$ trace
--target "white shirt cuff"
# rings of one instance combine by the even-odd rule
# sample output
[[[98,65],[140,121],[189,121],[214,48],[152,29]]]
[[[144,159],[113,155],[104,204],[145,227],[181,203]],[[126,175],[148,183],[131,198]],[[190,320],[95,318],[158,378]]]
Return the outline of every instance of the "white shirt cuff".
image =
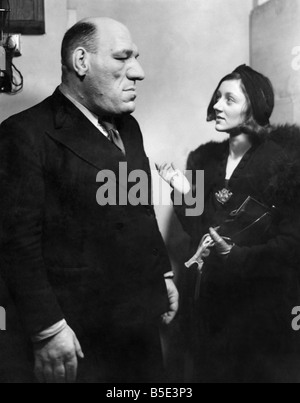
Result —
[[[174,279],[175,275],[173,271],[171,271],[166,273],[165,272],[164,277],[166,279]]]
[[[64,319],[59,322],[55,324],[47,329],[39,333],[31,339],[33,343],[38,343],[55,336],[65,329],[68,326],[66,320]]]

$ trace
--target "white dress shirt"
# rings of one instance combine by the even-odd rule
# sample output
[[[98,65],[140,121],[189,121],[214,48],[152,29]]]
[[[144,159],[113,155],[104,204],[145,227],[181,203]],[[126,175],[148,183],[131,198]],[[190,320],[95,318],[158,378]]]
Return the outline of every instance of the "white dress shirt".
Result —
[[[106,130],[99,122],[99,117],[93,113],[67,93],[63,88],[64,87],[60,87],[59,89],[64,96],[71,102],[72,102],[77,109],[81,111],[84,116],[99,130],[105,137],[108,137],[108,134]]]

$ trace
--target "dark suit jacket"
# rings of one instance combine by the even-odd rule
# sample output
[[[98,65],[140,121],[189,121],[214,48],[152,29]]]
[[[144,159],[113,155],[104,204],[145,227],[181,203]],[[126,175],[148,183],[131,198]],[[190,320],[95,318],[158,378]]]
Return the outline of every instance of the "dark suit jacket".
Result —
[[[127,153],[127,158],[93,126],[83,114],[57,90],[54,94],[39,105],[5,121],[0,127],[0,178],[2,190],[1,211],[2,232],[5,263],[2,271],[29,334],[34,334],[65,318],[78,335],[95,334],[103,329],[129,325],[138,326],[142,323],[154,320],[167,309],[167,296],[163,274],[171,269],[165,246],[151,204],[132,206],[99,206],[96,201],[96,194],[101,184],[96,183],[96,177],[100,170],[112,170],[116,175],[118,185],[119,163],[128,161],[128,171],[139,169],[146,171],[150,182],[149,162],[144,150],[141,131],[135,119],[129,115],[119,119],[118,125]]]

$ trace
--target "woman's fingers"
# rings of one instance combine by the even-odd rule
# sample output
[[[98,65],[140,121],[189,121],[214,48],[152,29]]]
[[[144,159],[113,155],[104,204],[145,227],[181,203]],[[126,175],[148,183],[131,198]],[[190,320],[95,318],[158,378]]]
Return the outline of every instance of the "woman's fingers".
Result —
[[[160,164],[155,164],[159,174],[164,180],[170,184],[170,183],[175,172],[176,172],[174,166],[170,163],[164,162],[163,164],[159,165]]]
[[[232,247],[232,246],[227,243],[213,228],[210,228],[210,234],[212,238],[215,242],[216,249],[219,255],[224,256],[224,257],[230,254]]]
[[[221,236],[214,230],[216,229],[210,228],[210,234],[213,240],[218,244],[225,243],[225,242]]]

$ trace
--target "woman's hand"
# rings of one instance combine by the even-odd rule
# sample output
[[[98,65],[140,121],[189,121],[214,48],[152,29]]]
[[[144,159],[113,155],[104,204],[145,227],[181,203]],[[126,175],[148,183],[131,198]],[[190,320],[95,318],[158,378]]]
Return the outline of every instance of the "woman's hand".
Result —
[[[230,253],[233,247],[233,245],[229,245],[218,233],[214,228],[210,228],[210,235],[212,239],[215,243],[215,247],[218,254],[221,256],[227,258]]]
[[[191,188],[189,181],[187,179],[181,171],[174,168],[173,164],[168,163],[164,163],[160,166],[156,163],[156,167],[159,174],[169,185],[180,193],[185,195],[186,194],[190,192]]]

